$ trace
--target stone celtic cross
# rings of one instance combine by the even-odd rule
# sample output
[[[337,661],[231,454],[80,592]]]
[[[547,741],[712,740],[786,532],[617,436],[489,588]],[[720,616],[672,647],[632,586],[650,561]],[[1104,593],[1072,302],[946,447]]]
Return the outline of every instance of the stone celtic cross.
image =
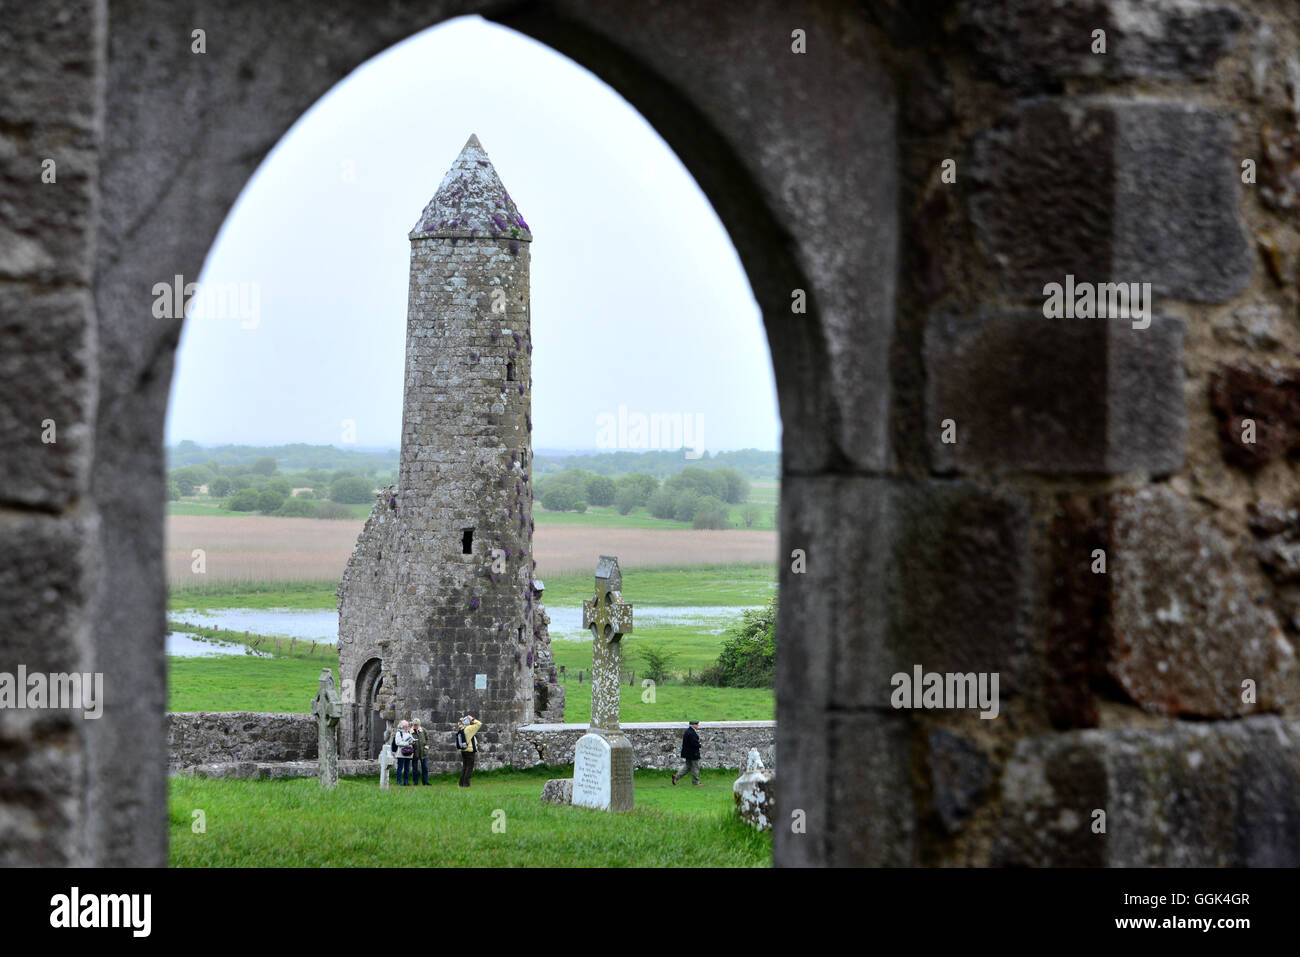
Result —
[[[633,606],[623,601],[621,594],[622,580],[617,558],[612,556],[600,556],[595,575],[595,596],[583,603],[583,627],[591,630],[593,637],[593,657],[590,728],[613,731],[619,730],[622,649],[621,638],[633,631]]]
[[[320,677],[318,693],[312,701],[311,714],[316,717],[318,728],[318,780],[322,787],[335,787],[338,783],[338,728],[342,713],[342,702],[335,689],[332,669],[324,668]]]

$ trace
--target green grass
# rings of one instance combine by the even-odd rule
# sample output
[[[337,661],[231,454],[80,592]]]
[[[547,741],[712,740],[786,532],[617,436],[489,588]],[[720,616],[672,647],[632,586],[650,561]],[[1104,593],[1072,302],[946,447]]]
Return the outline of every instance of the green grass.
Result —
[[[286,608],[302,610],[335,608],[338,604],[335,592],[339,583],[333,580],[296,582],[282,581],[236,581],[214,582],[180,588],[172,586],[169,593],[168,612],[176,612],[186,609],[206,610],[230,608]]]
[[[718,721],[775,720],[774,690],[762,688],[724,688],[668,682],[655,687],[655,701],[651,703],[642,700],[644,692],[639,677],[637,687],[622,686],[620,690],[620,720],[624,722],[683,723],[690,720]],[[587,723],[590,719],[590,683],[586,680],[579,685],[575,668],[565,685],[565,723]],[[584,671],[591,669],[589,655]]]
[[[739,606],[764,604],[776,590],[776,566],[768,563],[623,568],[623,597],[634,604],[680,607],[689,606]],[[550,606],[576,605],[593,595],[594,579],[588,572],[545,578],[544,603]]]
[[[377,789],[377,778],[342,778],[338,789],[322,789],[315,779],[251,781],[173,777],[169,783],[170,862],[173,866],[340,867],[505,867],[770,867],[771,834],[754,831],[733,815],[734,770],[702,771],[702,786],[671,785],[667,771],[636,771],[634,811],[621,814],[541,804],[540,791],[547,778],[572,776],[571,767],[476,772],[471,789],[458,789],[454,774],[431,777],[432,787]],[[204,812],[205,833],[194,834],[195,810]]]
[[[264,513],[257,511],[244,512],[225,509],[220,506],[223,500],[202,496],[195,496],[167,502],[167,515],[190,516],[257,517],[267,517]],[[344,504],[343,507],[349,510],[353,518],[368,519],[374,503],[369,504]],[[312,500],[319,503],[323,500]]]
[[[666,606],[739,606],[764,604],[775,590],[776,570],[770,563],[652,567],[624,569],[624,596],[635,603]],[[170,590],[168,610],[173,613],[184,609],[259,608],[328,609],[337,607],[337,581],[299,582],[262,581],[246,582],[212,582]],[[544,602],[550,606],[577,605],[592,595],[593,579],[591,574],[576,573],[546,578]]]
[[[269,713],[308,713],[324,663],[332,663],[337,678],[337,659],[284,657],[258,658],[240,655],[209,658],[188,658],[168,656],[168,711],[249,711]]]

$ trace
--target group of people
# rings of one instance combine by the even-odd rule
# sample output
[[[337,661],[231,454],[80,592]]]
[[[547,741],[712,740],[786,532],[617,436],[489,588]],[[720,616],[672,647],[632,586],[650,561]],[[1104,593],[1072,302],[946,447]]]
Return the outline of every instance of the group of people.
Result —
[[[429,741],[428,732],[423,729],[419,717],[401,721],[385,742],[381,754],[381,761],[386,762],[396,759],[395,775],[399,786],[429,785],[428,767]],[[453,734],[462,757],[462,768],[459,786],[469,788],[479,744],[476,737],[483,723],[468,713],[457,721]]]
[[[418,718],[402,721],[385,742],[381,756],[383,762],[395,757],[397,782],[399,786],[414,785],[429,785],[428,768],[429,739]],[[479,746],[476,737],[482,726],[481,721],[468,714],[458,720],[453,733],[462,756],[462,768],[459,787],[469,787]],[[671,777],[674,786],[689,773],[695,786],[700,785],[699,767],[701,758],[698,720],[692,720],[684,733],[681,754],[686,765]]]

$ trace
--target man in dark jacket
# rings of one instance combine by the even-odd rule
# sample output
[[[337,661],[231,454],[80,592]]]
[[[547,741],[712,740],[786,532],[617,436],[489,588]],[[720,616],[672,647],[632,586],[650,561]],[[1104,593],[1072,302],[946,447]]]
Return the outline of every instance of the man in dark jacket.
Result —
[[[685,777],[688,772],[692,775],[692,786],[700,786],[699,770],[700,752],[700,741],[697,730],[699,722],[693,719],[684,733],[681,754],[686,763],[684,768],[673,775],[672,780],[673,785],[677,784],[678,780]]]
[[[412,732],[414,753],[412,759],[412,776],[414,785],[429,785],[428,772],[428,759],[429,748],[428,733],[422,729],[419,718],[412,718]]]

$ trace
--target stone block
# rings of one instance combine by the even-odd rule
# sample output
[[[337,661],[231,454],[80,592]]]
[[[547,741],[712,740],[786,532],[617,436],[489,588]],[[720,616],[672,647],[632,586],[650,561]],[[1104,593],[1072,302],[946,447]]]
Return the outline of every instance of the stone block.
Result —
[[[933,810],[944,830],[953,835],[963,829],[969,816],[988,794],[992,779],[992,769],[988,757],[978,745],[965,736],[943,729],[934,729],[928,736],[929,748],[927,762]]]
[[[1107,624],[1106,674],[1137,704],[1156,713],[1202,717],[1228,717],[1278,709],[1294,670],[1294,650],[1281,633],[1272,610],[1254,603],[1249,583],[1234,562],[1231,544],[1205,520],[1197,520],[1188,503],[1168,487],[1151,487],[1134,493],[1118,493],[1109,499],[1109,542],[1106,573],[1110,597]],[[1243,680],[1254,681],[1258,701],[1243,702]]]
[[[1300,861],[1300,725],[1270,716],[1233,721],[1178,724],[1166,729],[1085,730],[1022,739],[1009,760],[1002,779],[1003,812],[990,860],[996,866],[1225,867],[1296,867]]]
[[[1255,468],[1275,459],[1291,454],[1300,448],[1300,369],[1282,367],[1275,364],[1262,366],[1245,363],[1220,366],[1211,376],[1209,391],[1210,403],[1218,423],[1221,451],[1226,461],[1244,468]],[[1247,420],[1253,423],[1253,437],[1247,429]]]
[[[18,279],[44,283],[89,282],[93,268],[92,245],[97,224],[98,130],[101,122],[102,62],[105,45],[103,5],[91,0],[70,0],[54,10],[31,4],[6,4],[0,22],[0,88],[6,92],[0,108],[0,279]],[[44,160],[54,160],[54,182],[43,182]]]
[[[1155,315],[1146,329],[1136,329],[1123,319],[1047,319],[1039,311],[982,309],[973,317],[945,314],[935,317],[926,329],[927,433],[933,467],[941,471],[1091,473],[1176,470],[1183,462],[1186,427],[1181,354],[1184,326],[1182,319]],[[950,418],[955,426],[956,442],[946,442],[941,424]]]
[[[11,284],[0,283],[0,338],[7,346],[0,354],[0,488],[0,501],[49,510],[62,509],[82,495],[88,486],[91,455],[91,425],[96,397],[91,365],[94,312],[90,292],[83,290],[62,290],[41,293]]]
[[[541,793],[541,802],[546,803],[567,806],[572,804],[573,784],[573,778],[551,779],[546,782]]]
[[[1208,2],[1189,3],[1178,0],[968,0],[963,4],[959,24],[972,53],[969,60],[976,73],[1023,92],[1060,92],[1066,79],[1101,77],[1115,81],[1142,78],[1189,81],[1208,78],[1221,57],[1232,48],[1245,19],[1241,12],[1228,4]],[[1105,30],[1106,53],[1093,53],[1093,30]]]
[[[30,672],[83,672],[95,670],[88,608],[95,585],[93,558],[98,524],[92,517],[64,518],[28,513],[0,517],[0,623],[5,653],[3,670],[10,671],[21,663]],[[111,698],[115,689],[108,687],[105,694]]]
[[[911,722],[906,715],[866,713],[834,713],[826,717],[825,732],[830,744],[830,773],[821,785],[827,792],[826,825],[825,837],[823,864],[827,866],[914,866],[917,862],[915,807],[909,784],[910,738]],[[783,789],[779,791],[779,828],[789,827],[789,812],[800,806],[790,804]],[[784,766],[778,780],[786,776]]]
[[[997,273],[1003,293],[1017,300],[1041,301],[1046,283],[1063,282],[1067,273],[1088,282],[1151,282],[1154,295],[1203,302],[1223,302],[1240,292],[1250,280],[1254,261],[1237,212],[1239,183],[1230,118],[1205,107],[1188,103],[1118,101],[1087,97],[1068,100],[1030,100],[1012,108],[997,127],[979,135],[974,142],[970,176],[977,189],[970,203],[978,243]]]
[[[778,713],[783,715],[806,701],[830,701],[835,708],[890,708],[891,676],[920,664],[926,671],[999,672],[1001,693],[1015,693],[1031,684],[1026,633],[1031,577],[1028,504],[1011,491],[990,492],[971,483],[944,481],[897,483],[882,479],[806,478],[788,477],[783,498],[783,542],[804,553],[805,572],[783,568],[778,630],[796,630],[803,636],[798,655],[778,651]],[[822,502],[815,518],[798,502]],[[792,740],[789,747],[808,746]]]

